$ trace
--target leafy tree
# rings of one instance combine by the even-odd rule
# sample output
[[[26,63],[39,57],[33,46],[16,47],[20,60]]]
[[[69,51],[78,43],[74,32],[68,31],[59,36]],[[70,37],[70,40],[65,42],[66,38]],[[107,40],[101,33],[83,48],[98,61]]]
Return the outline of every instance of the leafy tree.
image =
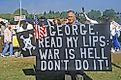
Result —
[[[43,14],[44,15],[46,15],[47,14],[45,10]]]
[[[60,12],[58,11],[54,13],[54,18],[60,18]]]
[[[8,13],[6,14],[0,14],[0,17],[4,18],[8,20],[9,20],[14,17],[12,14]]]
[[[92,11],[88,12],[88,16],[92,19],[99,21],[99,19],[101,16],[101,12],[98,10],[90,10]]]
[[[103,16],[101,16],[105,18],[103,19],[108,19],[109,21],[112,20],[116,20],[116,14],[115,10],[111,9],[107,9],[103,12]]]
[[[33,19],[33,15],[32,14],[28,14],[27,17],[27,19]]]
[[[60,18],[66,18],[66,12],[64,11],[60,13]]]
[[[121,19],[121,12],[115,12],[115,10],[111,9],[106,9],[106,10],[102,12],[104,14],[101,15],[101,11],[97,10],[92,10],[86,14],[90,17],[89,18],[96,20],[101,23],[104,22],[110,21],[111,20],[120,21]],[[43,13],[41,13],[37,14],[38,18],[42,17],[42,16],[48,19],[53,18],[66,18],[66,11],[61,11],[63,12],[56,11],[56,12],[49,10],[51,11],[47,12],[46,11]],[[7,19],[8,20],[13,23],[16,22],[14,20],[14,16],[19,15],[20,15],[20,9],[18,9],[12,14],[13,13],[4,14],[0,14],[0,17],[3,18]],[[33,20],[33,15],[28,13],[26,9],[22,9],[22,15],[26,15],[27,19]],[[82,13],[77,12],[75,13],[79,21],[83,23],[85,21],[85,17],[80,14]]]
[[[78,13],[78,17],[77,15],[78,20],[82,23],[85,23],[85,19],[86,20],[82,13]]]
[[[117,11],[116,16],[117,21],[121,21],[121,13],[119,11],[118,13]]]
[[[22,11],[22,15],[28,15],[28,14],[27,10],[26,10],[22,8],[21,11]],[[18,10],[15,10],[14,15],[20,15],[20,9],[16,9]]]
[[[14,20],[14,15],[9,13],[5,14],[0,14],[0,17],[6,19],[10,22],[13,22]]]

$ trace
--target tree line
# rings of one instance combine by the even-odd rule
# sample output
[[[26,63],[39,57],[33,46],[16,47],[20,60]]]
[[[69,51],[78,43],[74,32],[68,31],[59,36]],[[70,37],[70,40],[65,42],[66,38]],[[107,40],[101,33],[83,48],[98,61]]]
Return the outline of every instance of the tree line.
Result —
[[[96,20],[101,23],[108,22],[106,21],[114,20],[118,22],[119,21],[121,21],[121,13],[119,12],[114,11],[116,10],[111,9],[107,9],[103,11],[97,10],[91,10],[88,12],[85,13],[87,14],[89,18]],[[46,11],[42,13],[40,12],[39,14],[35,14],[39,17],[37,18],[41,18],[42,16],[48,19],[61,18],[65,18],[66,16],[66,11],[60,11],[62,12],[58,11],[53,11],[51,10],[47,12],[48,11]],[[13,13],[0,14],[0,17],[3,18],[7,19],[8,20],[12,23],[15,24],[14,17],[15,16],[19,15],[20,13],[20,9],[15,10]],[[26,18],[32,20],[33,18],[33,14],[29,13],[28,12],[26,9],[22,9],[22,15],[26,15]],[[83,22],[85,19],[85,18],[82,14],[82,12],[75,12],[76,15],[79,21],[81,21],[83,24]]]

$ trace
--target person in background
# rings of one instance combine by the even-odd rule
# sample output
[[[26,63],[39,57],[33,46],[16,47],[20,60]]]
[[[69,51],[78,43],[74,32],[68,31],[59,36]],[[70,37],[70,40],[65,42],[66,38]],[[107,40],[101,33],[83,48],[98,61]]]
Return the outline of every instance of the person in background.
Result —
[[[0,37],[1,35],[0,42],[0,52],[2,52],[3,42],[4,44],[4,31],[6,27],[4,22],[2,20],[0,23],[0,30],[1,28]]]
[[[4,31],[4,42],[5,46],[3,50],[1,56],[3,57],[7,57],[5,56],[9,48],[10,56],[15,56],[13,55],[13,51],[12,38],[12,28],[10,24],[7,24],[7,26],[5,30]]]
[[[62,24],[61,20],[58,18],[53,20],[53,24],[54,26],[58,26]]]
[[[24,31],[23,26],[23,22],[25,21],[18,21],[18,24],[16,25],[16,29],[15,27],[17,33],[20,32]]]
[[[121,45],[118,39],[119,35],[120,37],[121,26],[121,25],[120,25],[116,22],[115,21],[111,21],[110,27],[111,35],[112,43],[112,47],[111,52],[115,53],[113,52],[118,51],[121,49]]]
[[[27,28],[25,29],[29,30],[33,29],[33,25],[28,22],[26,22],[27,26]]]
[[[0,27],[0,53],[1,55],[2,48],[2,44],[1,33],[1,24]]]
[[[68,23],[68,19],[64,18],[62,21],[63,26],[64,25]]]
[[[54,24],[46,18],[47,17],[41,16],[40,19],[40,23],[43,23],[44,21],[44,25],[47,27],[52,26]]]
[[[5,24],[2,20],[0,23],[1,29],[1,35],[3,36],[4,35],[4,31],[6,27],[5,28]]]
[[[57,19],[54,19],[53,21],[53,25],[56,26],[57,26]]]

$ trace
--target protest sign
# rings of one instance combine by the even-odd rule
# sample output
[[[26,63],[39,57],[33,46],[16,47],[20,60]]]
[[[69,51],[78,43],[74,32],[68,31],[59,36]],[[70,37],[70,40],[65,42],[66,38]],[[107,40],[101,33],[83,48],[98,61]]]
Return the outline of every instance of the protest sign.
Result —
[[[37,70],[46,71],[78,71],[82,70],[87,71],[87,70],[94,71],[107,71],[111,70],[111,56],[110,47],[111,49],[110,40],[110,31],[109,24],[98,24],[94,25],[83,24],[79,25],[71,25],[55,26],[51,26],[47,27],[47,35],[46,37],[39,40],[37,45],[38,47],[38,51],[36,61],[36,66]]]
[[[36,45],[34,37],[34,36],[33,32],[34,34],[33,30],[26,30],[28,31],[24,31],[17,33],[18,43],[19,41],[20,47],[21,53],[22,53],[24,57],[36,55]]]
[[[24,15],[20,15],[22,16],[14,16],[14,21],[17,21],[26,20],[26,16]]]

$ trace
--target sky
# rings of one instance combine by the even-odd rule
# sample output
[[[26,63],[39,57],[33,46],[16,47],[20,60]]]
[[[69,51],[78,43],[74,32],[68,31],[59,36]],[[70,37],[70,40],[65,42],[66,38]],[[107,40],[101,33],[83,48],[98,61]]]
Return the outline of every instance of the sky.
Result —
[[[22,8],[26,9],[29,13],[42,13],[42,12],[51,10],[56,11],[62,11],[73,10],[79,12],[80,12],[82,7],[84,7],[87,12],[93,9],[95,10],[99,10],[104,11],[106,9],[111,9],[111,8],[115,10],[116,11],[117,11],[121,12],[121,0],[21,0],[22,4]],[[12,13],[17,9],[19,8],[19,0],[0,0],[0,13]]]

